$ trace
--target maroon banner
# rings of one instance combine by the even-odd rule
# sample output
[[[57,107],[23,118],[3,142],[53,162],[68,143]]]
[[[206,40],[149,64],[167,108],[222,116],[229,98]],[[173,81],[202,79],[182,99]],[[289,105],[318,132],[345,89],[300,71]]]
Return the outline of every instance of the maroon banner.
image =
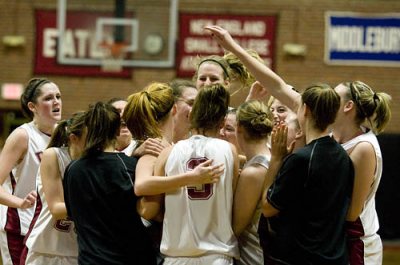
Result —
[[[177,75],[180,77],[188,77],[193,76],[195,69],[195,65],[192,59],[198,56],[204,56],[216,54],[223,55],[224,51],[210,36],[208,32],[203,29],[208,25],[218,25],[228,30],[232,36],[240,45],[246,49],[253,49],[261,56],[269,67],[273,66],[274,47],[276,27],[276,16],[254,16],[232,15],[213,15],[191,14],[181,14],[179,18],[179,37],[177,59]]]
[[[57,63],[57,48],[58,42],[57,17],[55,10],[36,10],[35,14],[36,22],[36,50],[34,66],[34,74],[82,76],[93,76],[114,77],[131,78],[132,69],[124,68],[119,72],[108,72],[102,71],[101,66],[65,65]],[[110,14],[102,12],[68,11],[67,16],[65,36],[64,51],[67,57],[74,58],[101,58],[102,54],[95,42],[95,29],[96,19],[100,17],[110,17]]]

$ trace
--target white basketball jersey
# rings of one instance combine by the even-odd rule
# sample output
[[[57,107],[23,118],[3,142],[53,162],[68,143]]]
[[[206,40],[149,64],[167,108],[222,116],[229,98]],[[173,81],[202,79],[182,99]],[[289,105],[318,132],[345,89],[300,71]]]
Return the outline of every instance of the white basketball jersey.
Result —
[[[124,153],[128,156],[131,156],[133,152],[136,148],[137,144],[137,141],[133,140],[131,140],[131,143],[124,149],[120,151]]]
[[[258,226],[260,218],[262,211],[262,203],[261,196],[256,208],[251,222],[241,234],[238,239],[239,244],[240,256],[240,260],[237,261],[237,264],[255,265],[264,263],[263,252],[260,243],[258,232]],[[254,165],[259,165],[267,169],[268,169],[269,165],[270,157],[263,155],[256,155],[244,164],[243,170],[244,168]]]
[[[376,137],[371,130],[368,132],[358,136],[341,145],[346,151],[352,148],[356,145],[361,142],[366,142],[370,143],[373,147],[375,152],[376,162],[376,167],[374,177],[374,181],[371,187],[370,193],[369,193],[365,202],[363,210],[360,216],[360,218],[364,231],[365,237],[371,236],[377,232],[379,228],[379,223],[378,218],[375,207],[375,195],[380,183],[382,172],[382,155],[378,141]]]
[[[78,256],[78,248],[76,234],[74,230],[74,225],[72,221],[64,219],[60,220],[55,220],[52,216],[49,209],[43,189],[40,172],[40,170],[37,175],[38,195],[42,204],[42,208],[38,217],[26,241],[26,245],[30,251],[51,255],[64,256]],[[60,175],[63,179],[64,175],[65,169],[71,160],[67,148],[63,147],[64,148],[52,148],[56,153],[58,160],[58,165]]]
[[[36,175],[40,164],[41,154],[46,148],[50,140],[50,136],[47,135],[38,130],[33,122],[22,124],[18,129],[23,129],[27,132],[28,138],[28,148],[23,160],[17,165],[13,169],[8,180],[3,185],[7,191],[11,191],[16,196],[23,198],[31,191],[36,189]],[[25,235],[27,232],[32,219],[35,208],[35,206],[27,209],[17,209],[18,213],[20,230],[21,235]],[[2,207],[0,221],[2,230],[6,226],[14,231],[18,230],[18,224],[11,224],[7,218],[7,207]]]
[[[193,169],[199,164],[209,159],[213,159],[213,164],[224,164],[225,170],[218,183],[183,187],[178,189],[174,192],[166,193],[165,198],[165,210],[162,239],[160,249],[163,254],[173,257],[183,257],[198,256],[210,254],[221,254],[237,258],[239,257],[237,242],[232,229],[233,179],[233,172],[234,160],[232,151],[228,142],[219,139],[196,135],[186,140],[179,141],[173,148],[166,163],[165,170],[167,176],[177,175]]]

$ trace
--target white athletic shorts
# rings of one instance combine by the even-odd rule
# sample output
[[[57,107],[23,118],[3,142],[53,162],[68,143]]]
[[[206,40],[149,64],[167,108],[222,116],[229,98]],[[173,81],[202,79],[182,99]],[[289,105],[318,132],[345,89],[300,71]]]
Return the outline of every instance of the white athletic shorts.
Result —
[[[78,261],[77,257],[64,256],[46,255],[42,253],[40,253],[28,251],[28,252],[25,265],[78,265]]]
[[[11,265],[13,264],[12,261],[8,247],[7,236],[6,232],[3,230],[1,230],[0,233],[0,250],[1,254],[2,262],[3,265]]]
[[[207,255],[196,257],[165,257],[163,265],[233,265],[233,258],[225,255],[215,254],[209,254],[211,255]]]

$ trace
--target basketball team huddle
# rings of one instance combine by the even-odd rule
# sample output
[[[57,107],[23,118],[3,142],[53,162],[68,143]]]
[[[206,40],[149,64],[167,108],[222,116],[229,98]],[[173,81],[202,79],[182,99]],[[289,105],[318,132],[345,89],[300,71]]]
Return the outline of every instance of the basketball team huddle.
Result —
[[[85,110],[77,112],[67,119],[61,121],[62,105],[60,88],[53,82],[44,78],[34,78],[29,81],[21,98],[22,111],[31,121],[20,126],[9,135],[0,154],[0,244],[3,264],[145,264],[199,264],[204,265],[255,264],[382,264],[382,243],[378,234],[379,224],[375,206],[375,197],[382,173],[382,156],[376,135],[383,131],[391,116],[389,94],[377,92],[361,81],[342,82],[333,88],[325,83],[313,84],[299,92],[266,66],[257,54],[238,45],[226,30],[218,26],[208,26],[204,29],[226,50],[226,55],[199,58],[193,81],[175,80],[168,83],[153,82],[127,98],[113,98],[106,102],[95,102]],[[247,98],[236,108],[230,107],[230,96],[243,88],[250,88]]]

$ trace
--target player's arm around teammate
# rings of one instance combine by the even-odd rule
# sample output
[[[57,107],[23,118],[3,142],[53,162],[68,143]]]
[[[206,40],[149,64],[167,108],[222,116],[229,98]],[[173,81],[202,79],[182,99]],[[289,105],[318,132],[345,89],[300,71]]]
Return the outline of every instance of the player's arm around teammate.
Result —
[[[156,159],[149,157],[143,157],[139,159],[136,171],[136,176],[143,179],[146,183],[145,184],[139,183],[137,179],[134,185],[148,185],[150,192],[142,197],[138,203],[138,210],[142,217],[146,219],[152,219],[160,213],[160,205],[162,201],[164,193],[175,190],[181,187],[191,185],[199,185],[213,183],[217,183],[224,169],[223,165],[211,165],[213,160],[208,160],[202,163],[192,171],[174,176],[165,177],[165,164],[172,149],[172,145],[164,149]],[[149,163],[155,167],[148,166]]]

